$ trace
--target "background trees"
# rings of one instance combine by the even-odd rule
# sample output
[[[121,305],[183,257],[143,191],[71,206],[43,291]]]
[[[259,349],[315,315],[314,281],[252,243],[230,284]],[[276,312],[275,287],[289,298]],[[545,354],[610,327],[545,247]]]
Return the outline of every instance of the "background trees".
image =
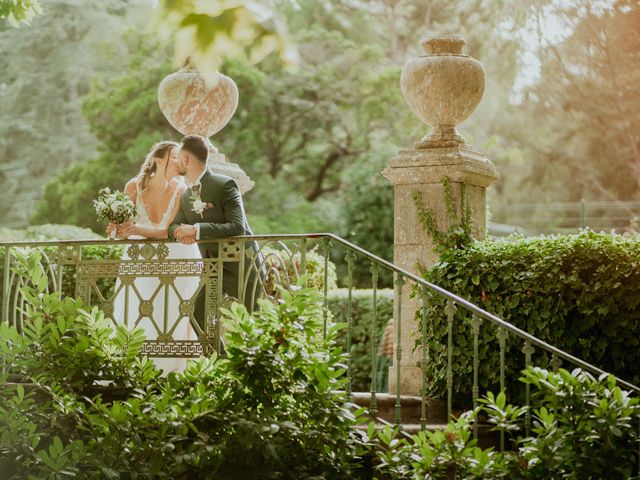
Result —
[[[614,2],[609,9],[587,3],[560,11],[564,17],[574,19],[567,24],[572,30],[565,40],[557,44],[544,40],[541,53],[544,59],[540,80],[527,93],[526,107],[536,118],[543,119],[539,129],[550,134],[542,139],[530,139],[525,145],[539,150],[535,166],[524,180],[525,185],[548,184],[554,176],[561,177],[566,187],[557,197],[575,200],[581,196],[610,199],[637,199],[640,185],[640,117],[636,109],[640,99],[640,9],[637,2],[625,0]],[[581,173],[570,181],[576,171]]]
[[[239,57],[222,59],[221,70],[235,79],[240,89],[240,107],[229,125],[212,139],[229,160],[238,163],[257,183],[245,200],[256,233],[328,230],[337,232],[389,259],[393,209],[388,184],[379,173],[391,156],[424,134],[428,128],[413,117],[400,94],[397,81],[403,61],[422,52],[418,39],[427,34],[460,33],[467,39],[467,51],[482,62],[487,72],[487,90],[478,111],[461,129],[468,142],[494,160],[503,177],[488,194],[494,221],[506,221],[510,204],[544,198],[556,200],[601,199],[638,199],[639,119],[633,108],[638,102],[639,38],[637,31],[639,8],[630,0],[612,0],[595,4],[581,0],[512,3],[499,0],[366,0],[279,0],[273,4],[280,22],[288,26],[287,44],[296,46],[299,60],[295,68],[284,68],[278,49],[255,65]],[[88,6],[69,0],[54,0],[29,28],[1,27],[0,98],[2,121],[0,125],[0,205],[5,226],[25,226],[29,221],[73,223],[100,230],[89,204],[101,185],[119,187],[136,172],[148,148],[158,139],[178,137],[161,115],[156,103],[156,87],[163,76],[175,69],[173,44],[164,42],[174,23],[148,25],[150,4],[142,0],[97,2]],[[266,25],[265,37],[280,27]]]
[[[91,0],[84,2],[69,0],[52,0],[46,4],[46,13],[34,19],[31,27],[14,28],[6,25],[0,27],[0,108],[1,115],[0,128],[0,206],[3,224],[13,226],[26,224],[47,182],[64,168],[88,160],[93,156],[99,143],[88,127],[88,123],[82,112],[83,102],[95,78],[108,78],[122,71],[121,59],[127,56],[126,44],[120,40],[123,33],[141,22],[142,7],[150,5],[143,1],[127,3],[115,0]]]

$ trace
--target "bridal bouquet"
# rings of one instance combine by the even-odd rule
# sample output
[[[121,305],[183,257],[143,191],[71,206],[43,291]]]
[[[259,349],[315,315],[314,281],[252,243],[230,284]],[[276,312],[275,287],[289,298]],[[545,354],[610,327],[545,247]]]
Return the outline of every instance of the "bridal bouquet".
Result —
[[[95,210],[100,220],[106,219],[115,224],[122,224],[133,218],[136,214],[136,207],[129,197],[124,193],[117,190],[113,192],[108,188],[104,188],[99,191],[98,198],[93,201]],[[115,231],[111,233],[111,238],[115,238]]]

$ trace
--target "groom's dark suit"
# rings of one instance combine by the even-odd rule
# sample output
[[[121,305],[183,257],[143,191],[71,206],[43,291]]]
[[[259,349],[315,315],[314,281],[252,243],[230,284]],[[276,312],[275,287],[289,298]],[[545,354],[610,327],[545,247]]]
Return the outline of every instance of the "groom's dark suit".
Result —
[[[218,242],[205,242],[205,240],[218,239],[240,235],[252,235],[244,210],[241,194],[237,184],[232,178],[211,172],[207,169],[200,180],[200,198],[207,206],[201,214],[194,211],[193,206],[195,196],[192,188],[187,188],[181,197],[180,209],[170,226],[168,234],[169,238],[174,238],[174,231],[181,224],[199,225],[200,231],[200,238],[199,248],[203,258],[218,258]],[[232,297],[238,298],[238,286],[239,262],[223,262],[223,292]],[[252,266],[252,262],[246,255],[245,260],[245,272],[251,270],[251,276],[244,293],[244,304],[251,312],[255,305],[255,299],[253,293],[257,295],[259,288],[254,288],[256,266]],[[194,316],[202,327],[204,324],[204,305],[205,293],[203,288],[196,300]],[[258,245],[254,242],[250,242],[246,246],[256,252]]]

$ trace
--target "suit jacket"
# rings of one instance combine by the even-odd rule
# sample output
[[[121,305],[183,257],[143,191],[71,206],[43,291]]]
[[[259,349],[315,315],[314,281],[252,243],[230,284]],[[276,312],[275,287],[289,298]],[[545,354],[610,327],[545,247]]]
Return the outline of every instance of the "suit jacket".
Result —
[[[168,231],[169,238],[174,238],[174,231],[181,224],[199,225],[200,231],[200,240],[199,247],[203,258],[215,258],[218,254],[218,244],[214,242],[208,243],[202,241],[209,239],[218,239],[240,235],[252,235],[246,216],[239,187],[233,179],[227,176],[213,173],[208,170],[202,175],[201,182],[200,200],[209,206],[200,214],[193,210],[194,195],[191,189],[187,188],[181,197],[180,208]],[[237,290],[238,262],[224,262],[223,288],[228,295],[237,297]],[[257,246],[256,242],[251,242],[246,246],[257,252]],[[247,270],[252,266],[248,261],[244,263]]]
[[[199,224],[200,232],[200,240],[217,239],[239,235],[252,235],[246,216],[239,187],[233,179],[227,176],[213,173],[207,170],[200,180],[201,186],[200,199],[211,206],[203,211],[201,215],[192,210],[194,198],[191,189],[187,188],[181,197],[180,208],[175,218],[169,227],[168,237],[174,238],[174,231],[181,223],[194,225]],[[203,257],[217,256],[217,244],[208,245],[204,243],[199,245]],[[215,247],[216,252],[212,254],[211,247]]]

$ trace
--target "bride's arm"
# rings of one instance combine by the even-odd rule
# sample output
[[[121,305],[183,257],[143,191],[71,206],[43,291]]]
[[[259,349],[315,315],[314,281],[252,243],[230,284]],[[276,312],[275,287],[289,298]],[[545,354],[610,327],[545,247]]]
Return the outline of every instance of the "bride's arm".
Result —
[[[122,238],[127,238],[131,235],[139,235],[148,238],[167,238],[167,229],[162,230],[158,229],[143,227],[136,225],[132,222],[128,222],[118,227],[118,236]],[[137,187],[133,178],[126,185],[124,191],[135,204],[136,202],[137,198]]]
[[[148,238],[160,239],[167,238],[168,229],[157,229],[146,227],[142,227],[134,224],[130,226],[123,229],[122,232],[128,236],[131,235],[139,235]]]

